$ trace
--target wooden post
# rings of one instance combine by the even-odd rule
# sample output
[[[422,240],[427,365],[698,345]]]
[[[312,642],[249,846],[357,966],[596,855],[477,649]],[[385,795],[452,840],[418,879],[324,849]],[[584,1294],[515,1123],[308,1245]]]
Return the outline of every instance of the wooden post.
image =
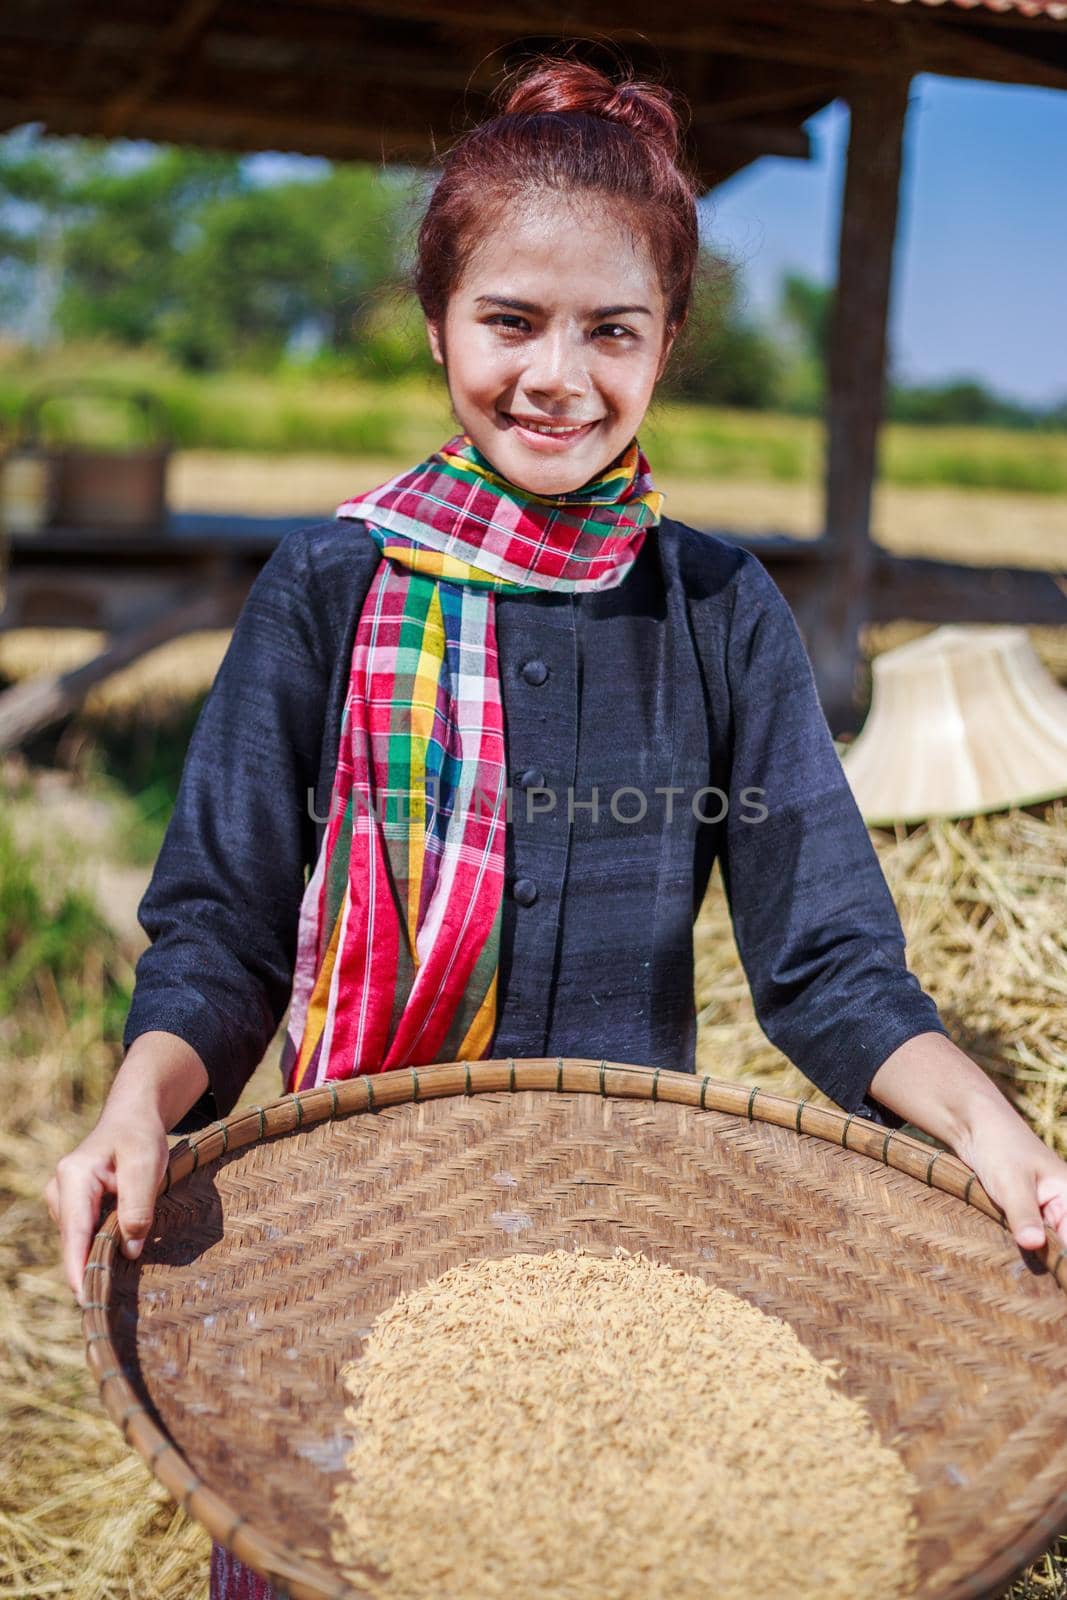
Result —
[[[875,554],[870,535],[871,495],[884,400],[886,335],[909,77],[889,75],[855,82],[849,94],[851,121],[840,235],[838,277],[829,355],[827,422],[826,534],[833,549],[830,577],[818,628],[808,640],[823,707],[833,732],[854,731],[863,715],[855,700],[859,662],[858,633],[867,616]]]

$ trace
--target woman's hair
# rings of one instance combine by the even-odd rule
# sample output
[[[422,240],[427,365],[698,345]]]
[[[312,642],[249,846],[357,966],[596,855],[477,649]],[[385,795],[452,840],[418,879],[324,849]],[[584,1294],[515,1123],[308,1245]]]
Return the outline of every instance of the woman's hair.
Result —
[[[543,57],[514,81],[501,111],[463,135],[448,151],[419,231],[414,286],[424,313],[432,321],[442,321],[448,301],[472,252],[495,224],[502,207],[542,192],[598,194],[625,205],[633,225],[647,240],[665,298],[667,329],[675,334],[686,319],[699,247],[694,184],[680,161],[680,123],[669,92],[654,84],[627,80],[614,83],[597,69],[574,60]]]

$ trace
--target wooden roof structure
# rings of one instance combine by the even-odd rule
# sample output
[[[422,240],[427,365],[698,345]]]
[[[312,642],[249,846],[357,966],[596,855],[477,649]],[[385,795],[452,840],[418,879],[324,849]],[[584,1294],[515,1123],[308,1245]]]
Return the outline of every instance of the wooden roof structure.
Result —
[[[892,558],[870,539],[870,511],[885,379],[886,332],[909,82],[919,72],[1067,90],[1067,0],[656,0],[329,0],[91,0],[6,0],[0,15],[0,130],[35,120],[55,134],[140,138],[246,151],[271,149],[350,159],[421,162],[484,111],[501,71],[538,52],[565,44],[609,69],[620,60],[683,91],[692,109],[689,154],[709,189],[762,155],[808,156],[805,120],[837,97],[848,101],[851,117],[829,369],[825,530],[818,541],[751,540],[792,603],[811,655],[825,711],[835,731],[856,727],[859,630],[871,617],[892,616],[937,622],[1067,623],[1067,586],[1046,573]],[[24,727],[12,705],[9,727]],[[0,749],[6,712],[0,695]]]
[[[860,78],[885,81],[927,72],[1067,89],[1067,2],[1057,0],[793,0],[550,0],[495,0],[490,6],[455,0],[107,0],[5,0],[0,23],[0,129],[38,120],[52,133],[141,138],[245,150],[275,149],[347,159],[424,161],[458,127],[482,114],[501,69],[540,49],[580,39],[609,62],[615,53],[682,90],[692,104],[691,151],[706,185],[712,187],[760,155],[805,156],[804,121]]]

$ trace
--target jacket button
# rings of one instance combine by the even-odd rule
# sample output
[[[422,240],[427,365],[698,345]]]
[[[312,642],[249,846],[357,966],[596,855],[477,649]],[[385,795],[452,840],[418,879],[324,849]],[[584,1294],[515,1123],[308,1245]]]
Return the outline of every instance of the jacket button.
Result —
[[[538,897],[538,889],[536,883],[528,878],[520,878],[514,881],[512,892],[515,901],[525,907],[532,906]]]
[[[549,670],[546,664],[540,659],[534,659],[525,663],[520,671],[525,681],[534,686],[542,685],[547,679],[549,675]]]
[[[544,773],[539,769],[530,768],[524,771],[520,776],[518,781],[521,788],[526,789],[545,789],[545,782]]]

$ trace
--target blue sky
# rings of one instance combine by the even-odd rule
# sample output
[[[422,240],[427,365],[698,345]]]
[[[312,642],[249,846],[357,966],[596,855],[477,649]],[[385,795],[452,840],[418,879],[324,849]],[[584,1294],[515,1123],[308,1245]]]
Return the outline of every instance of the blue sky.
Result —
[[[902,206],[895,258],[890,336],[897,373],[906,382],[938,381],[964,375],[978,377],[1010,396],[1041,405],[1067,394],[1067,93],[919,75],[913,82],[906,136]],[[837,102],[809,121],[814,159],[809,163],[766,157],[725,183],[710,197],[707,235],[743,263],[752,311],[773,310],[782,273],[793,268],[824,282],[833,282],[840,197],[848,132],[848,108]]]

